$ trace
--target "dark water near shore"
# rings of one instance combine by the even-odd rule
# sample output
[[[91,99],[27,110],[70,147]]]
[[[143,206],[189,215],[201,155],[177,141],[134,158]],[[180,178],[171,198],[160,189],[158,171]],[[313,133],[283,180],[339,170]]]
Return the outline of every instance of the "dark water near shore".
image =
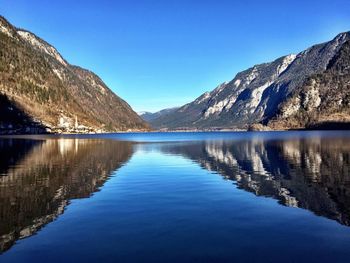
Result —
[[[0,262],[222,262],[350,262],[350,132],[297,132],[229,133],[171,133],[46,136],[7,137],[0,140]]]

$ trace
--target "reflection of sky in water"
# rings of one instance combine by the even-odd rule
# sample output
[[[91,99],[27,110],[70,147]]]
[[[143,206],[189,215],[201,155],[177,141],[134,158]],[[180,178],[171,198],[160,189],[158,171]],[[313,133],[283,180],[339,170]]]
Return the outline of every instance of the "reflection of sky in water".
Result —
[[[39,262],[42,256],[58,262],[64,255],[88,260],[107,259],[117,257],[123,262],[140,262],[147,259],[154,259],[154,251],[164,251],[156,257],[166,262],[170,259],[186,262],[209,258],[231,261],[236,258],[257,259],[262,256],[274,259],[287,255],[291,259],[310,263],[316,250],[326,262],[339,256],[340,261],[348,256],[350,213],[350,142],[348,133],[311,133],[318,136],[310,138],[310,133],[269,133],[258,138],[255,133],[248,133],[238,140],[236,134],[213,135],[201,134],[202,140],[193,140],[193,134],[188,134],[185,141],[177,139],[185,134],[175,134],[176,139],[165,142],[125,142],[87,137],[81,140],[77,136],[54,139],[18,140],[0,140],[2,159],[0,169],[4,175],[0,177],[0,239],[1,249],[7,252],[0,256],[4,262],[34,259]],[[247,247],[258,252],[247,256]],[[15,241],[28,236],[32,237],[14,245]],[[273,255],[269,252],[271,247],[278,249]],[[79,244],[79,250],[73,248],[72,244]],[[32,253],[43,246],[41,253]],[[299,207],[304,209],[292,209],[288,207]]]

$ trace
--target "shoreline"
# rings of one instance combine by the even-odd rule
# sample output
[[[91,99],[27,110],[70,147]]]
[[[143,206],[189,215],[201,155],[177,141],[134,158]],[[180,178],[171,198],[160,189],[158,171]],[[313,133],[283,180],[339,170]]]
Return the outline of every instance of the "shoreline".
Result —
[[[165,133],[163,134],[170,133],[258,133],[291,132],[315,132],[320,131],[329,132],[333,131],[334,132],[350,132],[350,129],[292,129],[288,130],[264,130],[260,131],[240,130],[202,130],[180,131],[176,130],[166,131],[161,131],[157,130],[151,131],[118,131],[114,132],[96,133],[20,133],[4,134],[0,134],[0,138],[9,138],[27,136],[55,136],[59,137],[70,136],[87,136],[92,135],[90,136],[121,134],[150,134]]]

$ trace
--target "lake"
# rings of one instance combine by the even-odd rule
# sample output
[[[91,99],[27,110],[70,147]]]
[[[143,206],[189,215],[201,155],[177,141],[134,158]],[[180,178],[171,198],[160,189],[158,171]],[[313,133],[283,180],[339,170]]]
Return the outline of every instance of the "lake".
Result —
[[[184,133],[135,133],[92,135],[56,135],[4,137],[0,139],[0,262],[231,262],[350,262],[350,132],[334,131],[313,132],[309,131],[289,132],[222,132]]]

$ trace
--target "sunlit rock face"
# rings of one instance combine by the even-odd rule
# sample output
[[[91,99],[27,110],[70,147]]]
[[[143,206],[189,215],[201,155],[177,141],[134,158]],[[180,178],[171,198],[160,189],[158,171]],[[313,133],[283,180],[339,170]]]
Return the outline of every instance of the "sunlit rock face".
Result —
[[[350,129],[350,42],[348,39],[341,47],[336,55],[329,62],[325,71],[311,76],[305,81],[303,85],[293,91],[292,95],[282,104],[276,117],[269,122],[270,126],[276,128],[290,128],[295,129],[307,127],[312,128],[337,129]],[[342,35],[342,39],[347,39],[347,35]]]
[[[335,220],[344,225],[350,225],[350,147],[349,140],[341,139],[314,138],[310,139],[270,140],[257,139],[242,141],[217,141],[198,143],[186,146],[163,147],[163,151],[179,154],[196,161],[205,169],[219,173],[226,179],[231,180],[241,189],[251,192],[259,196],[273,197],[278,200],[281,204],[292,207],[298,207],[310,210],[316,214]]]
[[[39,140],[1,139],[0,144],[0,153],[6,152],[9,160],[0,164],[1,175],[0,180],[0,251],[4,251],[10,248],[16,240],[32,235],[45,225],[54,220],[63,212],[71,199],[88,197],[102,186],[112,173],[130,158],[133,152],[131,143],[104,140],[62,139]],[[18,154],[16,149],[23,154]]]
[[[330,64],[344,49],[350,39],[350,33],[342,33],[331,41],[314,46],[296,55],[290,55],[279,58],[272,62],[257,65],[238,74],[229,82],[225,82],[210,92],[206,92],[192,102],[181,107],[174,111],[150,121],[154,127],[174,129],[185,128],[247,128],[250,124],[261,123],[266,124],[275,117],[283,103],[295,92],[305,85],[310,77],[318,74],[322,74],[326,71]],[[289,101],[283,112],[284,116],[289,116],[294,114],[304,107],[308,110],[318,109],[324,101],[324,92],[333,88],[332,83],[321,81],[323,87],[320,91],[317,84],[306,90],[303,99],[296,97],[293,101]],[[344,68],[334,67],[333,76],[341,76]],[[339,99],[347,97],[348,92],[343,92]],[[339,86],[347,82],[343,79],[339,79]],[[344,54],[348,59],[342,62],[349,63],[349,56]],[[290,128],[286,124],[278,128]]]

